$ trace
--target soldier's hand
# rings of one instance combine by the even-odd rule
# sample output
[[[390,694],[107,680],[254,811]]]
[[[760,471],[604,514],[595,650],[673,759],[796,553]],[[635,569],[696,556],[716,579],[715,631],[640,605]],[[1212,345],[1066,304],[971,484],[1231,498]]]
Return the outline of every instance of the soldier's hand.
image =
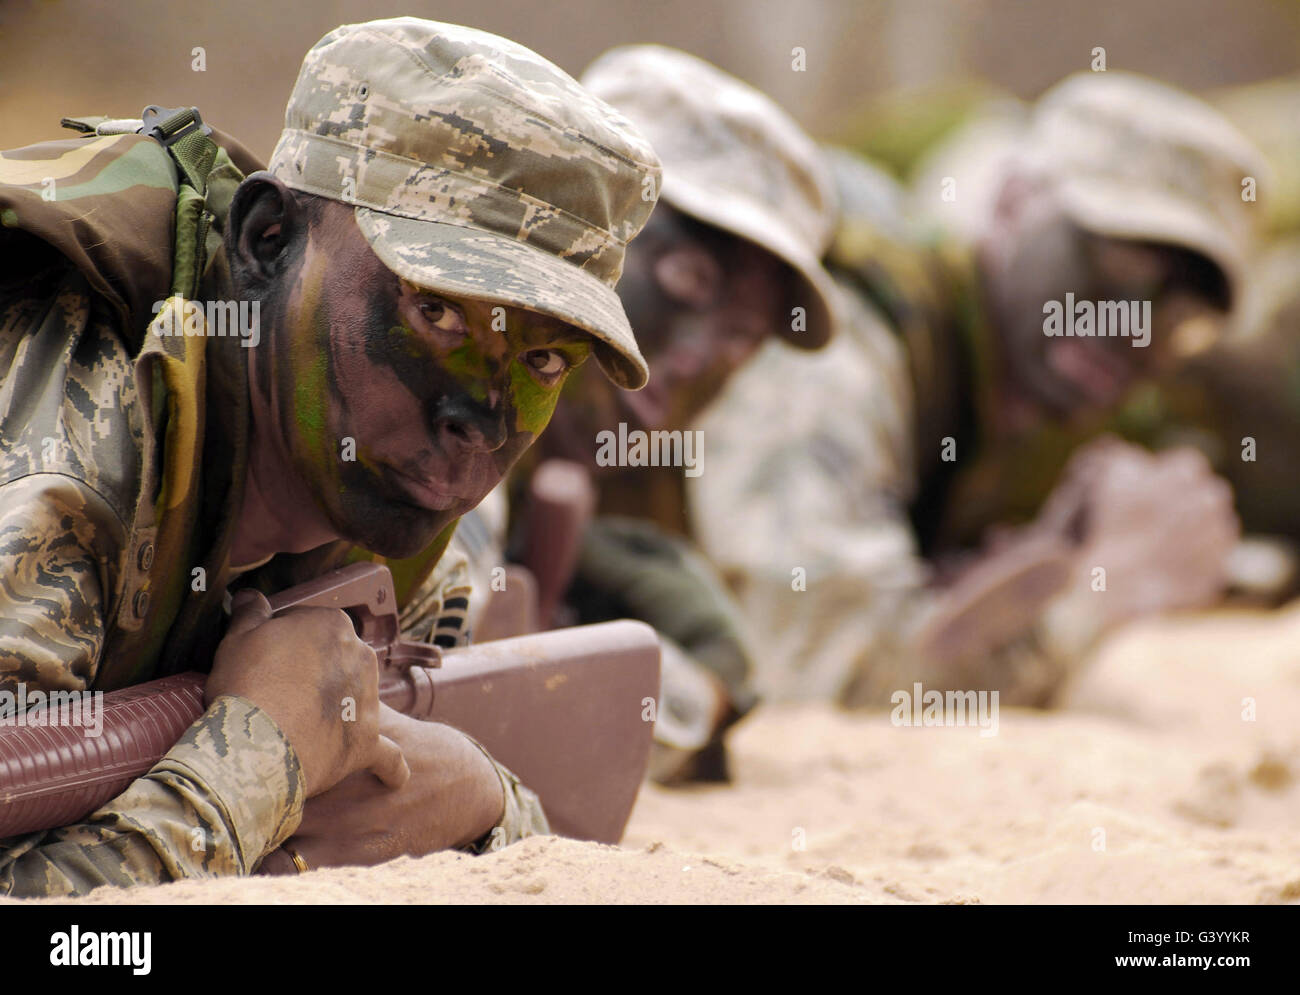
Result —
[[[390,787],[400,787],[411,775],[401,748],[379,731],[378,671],[374,651],[358,638],[348,617],[339,609],[300,607],[272,620],[270,605],[260,593],[246,588],[235,595],[230,626],[217,651],[204,694],[208,703],[225,694],[243,697],[269,714],[292,745],[302,765],[307,797],[322,793],[355,772],[370,772]]]
[[[1148,613],[1206,606],[1217,600],[1226,584],[1228,558],[1240,538],[1230,485],[1214,474],[1204,456],[1192,448],[1177,448],[1156,453],[1112,439],[1104,439],[1080,451],[1067,468],[1061,484],[1047,503],[1041,521],[1054,523],[1078,540],[1077,566],[1082,582],[1089,585],[1106,625]]]
[[[460,731],[439,723],[421,722],[381,705],[381,730],[403,746],[413,768],[410,780],[399,790],[391,790],[364,773],[352,776],[306,803],[298,830],[288,843],[311,867],[372,865],[404,855],[418,856],[471,842],[485,835],[501,818],[504,800],[501,778],[484,753]],[[294,863],[282,850],[268,855],[259,870],[264,874],[296,873]]]
[[[1070,581],[1074,565],[1074,550],[1070,543],[1055,535],[1030,530],[1014,536],[1006,532],[960,571],[948,586],[938,589],[930,611],[922,618],[914,637],[914,650],[931,661],[943,661],[968,668],[972,660],[980,660],[1018,636],[1034,623],[1046,606]]]

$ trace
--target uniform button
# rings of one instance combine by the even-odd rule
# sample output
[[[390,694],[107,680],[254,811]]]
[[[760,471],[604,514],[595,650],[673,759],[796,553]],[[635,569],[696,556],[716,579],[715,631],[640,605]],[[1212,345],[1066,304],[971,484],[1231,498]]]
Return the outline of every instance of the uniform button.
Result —
[[[151,567],[154,561],[154,547],[152,543],[146,542],[139,548],[138,560],[139,566],[142,571],[148,571]]]
[[[144,618],[148,610],[150,600],[150,596],[148,592],[144,590],[139,590],[135,596],[133,604],[135,616],[138,618]]]

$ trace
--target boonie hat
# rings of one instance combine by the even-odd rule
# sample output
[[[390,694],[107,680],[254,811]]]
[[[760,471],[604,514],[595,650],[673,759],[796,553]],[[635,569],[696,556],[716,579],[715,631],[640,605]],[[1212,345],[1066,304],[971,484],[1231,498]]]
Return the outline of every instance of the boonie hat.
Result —
[[[799,280],[790,304],[805,308],[805,329],[783,324],[781,335],[793,345],[814,350],[829,340],[836,318],[837,289],[820,261],[830,243],[836,219],[834,185],[816,144],[783,109],[763,93],[708,63],[682,51],[655,45],[616,47],[598,58],[582,76],[583,86],[624,113],[650,141],[663,162],[663,200],[689,216],[747,240],[777,256],[793,269]]]

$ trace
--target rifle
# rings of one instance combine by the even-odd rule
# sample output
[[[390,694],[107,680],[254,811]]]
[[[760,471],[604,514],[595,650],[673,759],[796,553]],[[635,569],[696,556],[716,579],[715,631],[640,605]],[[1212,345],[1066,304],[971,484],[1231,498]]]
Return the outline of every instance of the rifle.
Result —
[[[447,723],[470,735],[539,795],[554,833],[615,844],[621,837],[647,766],[653,724],[642,719],[647,699],[656,701],[659,691],[659,645],[653,628],[627,620],[523,636],[449,651],[401,639],[393,581],[386,566],[358,562],[284,591],[269,600],[275,616],[298,606],[336,607],[348,612],[361,639],[374,649],[380,670],[380,700],[415,719]],[[204,711],[204,674],[187,672],[103,695],[102,734],[90,739],[72,722],[70,702],[27,713],[25,726],[0,726],[0,838],[79,822],[151,769]]]

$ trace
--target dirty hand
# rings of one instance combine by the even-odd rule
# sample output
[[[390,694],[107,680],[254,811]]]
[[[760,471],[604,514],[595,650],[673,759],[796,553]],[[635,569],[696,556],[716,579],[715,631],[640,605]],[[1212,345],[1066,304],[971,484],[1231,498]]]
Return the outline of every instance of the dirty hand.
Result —
[[[301,764],[307,797],[320,794],[358,770],[373,781],[371,774],[394,788],[402,786],[411,774],[400,746],[381,733],[379,719],[378,672],[374,651],[358,638],[347,615],[337,608],[298,608],[272,619],[270,604],[259,592],[246,589],[235,594],[230,627],[218,647],[204,693],[207,704],[224,694],[243,697],[267,713],[292,745]]]

